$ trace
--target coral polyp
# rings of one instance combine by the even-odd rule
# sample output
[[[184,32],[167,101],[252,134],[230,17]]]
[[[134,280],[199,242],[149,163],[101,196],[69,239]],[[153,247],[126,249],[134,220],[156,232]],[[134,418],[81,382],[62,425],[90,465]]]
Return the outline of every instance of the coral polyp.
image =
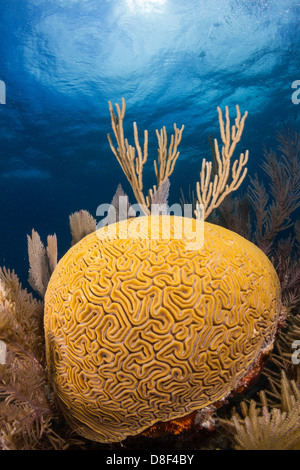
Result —
[[[73,428],[84,437],[101,442],[115,442],[140,433],[156,423],[180,418],[224,399],[236,388],[262,353],[271,350],[276,331],[280,308],[280,287],[277,275],[271,263],[261,250],[242,237],[224,228],[204,222],[204,243],[201,249],[188,250],[186,240],[173,237],[163,239],[159,228],[168,222],[175,231],[183,218],[172,216],[151,216],[140,218],[141,236],[124,238],[122,234],[131,222],[126,220],[99,230],[85,237],[70,249],[59,262],[52,275],[45,296],[45,315],[44,322],[49,378],[64,415]],[[149,218],[158,228],[161,237],[146,240],[142,235]]]

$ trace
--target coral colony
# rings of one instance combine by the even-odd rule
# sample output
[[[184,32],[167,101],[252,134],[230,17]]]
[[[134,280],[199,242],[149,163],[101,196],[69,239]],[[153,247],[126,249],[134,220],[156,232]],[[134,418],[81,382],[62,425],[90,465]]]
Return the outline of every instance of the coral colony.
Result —
[[[226,448],[249,449],[300,449],[300,378],[297,361],[291,362],[292,345],[300,336],[300,237],[299,222],[293,222],[291,216],[300,205],[299,135],[290,131],[278,134],[280,157],[274,152],[265,153],[263,168],[269,178],[268,192],[256,176],[250,180],[249,192],[238,197],[232,197],[245,179],[247,172],[248,150],[232,162],[234,153],[243,133],[247,112],[242,116],[237,105],[234,125],[230,123],[229,110],[218,111],[222,148],[217,139],[211,140],[212,162],[202,161],[199,181],[190,197],[190,217],[169,214],[168,205],[170,179],[179,155],[178,149],[184,128],[175,126],[168,146],[166,127],[157,132],[158,158],[154,165],[156,183],[145,196],[143,185],[143,169],[148,157],[148,132],[144,131],[144,143],[140,145],[137,126],[134,122],[134,146],[130,145],[124,131],[125,99],[115,113],[109,101],[109,108],[116,145],[108,134],[109,144],[131,186],[143,216],[139,217],[119,184],[104,224],[97,229],[96,220],[85,210],[70,215],[72,246],[58,262],[56,235],[48,236],[46,248],[35,230],[28,237],[29,283],[43,300],[37,300],[22,287],[16,274],[3,267],[0,271],[0,440],[2,449],[24,449],[113,448],[121,441],[124,449],[135,449],[135,444],[171,436],[179,440],[190,432],[199,437],[197,448],[219,448],[227,435]],[[268,385],[260,389],[258,399],[246,404],[242,399],[262,372]],[[240,396],[241,415],[234,411],[230,398]],[[288,228],[294,233],[283,241],[278,234]],[[202,444],[203,432],[211,440],[212,444]]]
[[[102,442],[119,441],[130,435],[136,435],[158,422],[166,422],[222,402],[240,383],[261,358],[272,349],[280,313],[280,284],[274,268],[263,252],[250,242],[224,228],[207,223],[205,227],[205,240],[203,249],[187,251],[185,241],[177,238],[148,240],[141,235],[140,239],[125,238],[128,221],[119,223],[119,235],[117,239],[101,229],[87,236],[66,253],[57,266],[50,280],[45,297],[45,326],[47,361],[52,385],[66,418],[77,432],[90,439]],[[158,226],[171,216],[152,216]],[[182,217],[172,217],[171,226],[182,224]],[[142,217],[144,223],[148,232],[148,217]]]

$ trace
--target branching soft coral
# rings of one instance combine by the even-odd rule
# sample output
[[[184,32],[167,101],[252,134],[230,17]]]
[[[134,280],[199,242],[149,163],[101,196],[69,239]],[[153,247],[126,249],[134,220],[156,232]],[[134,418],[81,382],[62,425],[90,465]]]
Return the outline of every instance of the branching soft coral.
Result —
[[[55,431],[60,419],[52,394],[47,382],[45,358],[43,323],[43,304],[22,288],[18,278],[13,271],[0,268],[0,340],[6,344],[6,354],[2,358],[0,366],[0,446],[3,450],[46,449],[65,449],[72,443],[72,438],[67,439]]]
[[[280,385],[281,372],[284,371],[288,379],[295,381],[300,388],[300,371],[298,361],[299,363],[299,351],[294,347],[298,345],[295,341],[299,341],[300,335],[300,311],[296,314],[292,314],[288,316],[285,327],[278,334],[270,360],[264,369],[263,373],[268,379],[270,391],[266,392],[269,397],[278,400]]]
[[[46,378],[43,367],[32,357],[28,356],[27,352],[22,348],[15,344],[9,344],[5,365],[1,365],[0,370],[0,397],[5,400],[0,402],[0,441],[2,445],[2,449],[14,450],[39,448],[44,437],[51,441],[55,444],[56,436],[52,429],[51,424],[54,413],[51,408],[45,392],[46,382]]]
[[[300,303],[300,246],[298,247],[294,237],[290,234],[286,239],[279,240],[274,251],[274,255],[271,259],[276,270],[280,281],[282,294],[282,302],[287,308],[289,312],[294,310]]]
[[[291,227],[293,223],[290,216],[300,207],[300,135],[295,131],[287,130],[277,134],[277,138],[279,142],[278,150],[281,152],[280,158],[274,151],[265,151],[265,159],[262,167],[269,181],[268,191],[262,182],[260,182],[257,175],[250,180],[251,184],[249,187],[248,196],[253,208],[256,220],[255,223],[254,242],[269,256],[274,248],[274,242],[278,233]],[[268,199],[271,194],[271,200]]]
[[[18,348],[23,350],[28,356],[33,357],[38,361],[44,363],[44,344],[43,321],[43,303],[33,298],[33,296],[23,289],[16,274],[12,271],[0,268],[0,339],[6,343],[12,345],[18,345]]]
[[[300,450],[300,390],[294,381],[289,381],[286,377],[284,373],[282,373],[280,388],[280,404],[276,407],[270,408],[265,394],[261,391],[261,404],[257,403],[252,399],[249,407],[244,401],[241,405],[242,417],[235,412],[230,420],[221,420],[221,424],[232,433],[235,439],[235,448],[238,450]]]

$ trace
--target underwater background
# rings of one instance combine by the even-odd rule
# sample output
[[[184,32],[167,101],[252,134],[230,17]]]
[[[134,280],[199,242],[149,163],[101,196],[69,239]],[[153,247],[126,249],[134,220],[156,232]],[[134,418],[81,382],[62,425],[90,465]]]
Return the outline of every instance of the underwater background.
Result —
[[[122,451],[251,450],[300,450],[300,81],[300,0],[185,0],[0,0],[0,156],[1,212],[0,235],[0,449],[5,450],[73,449]],[[198,201],[207,196],[205,184],[214,179],[213,199],[204,201],[207,221],[205,236],[210,244],[214,232],[221,234],[218,242],[212,242],[200,275],[196,264],[197,281],[207,269],[212,282],[193,285],[187,296],[188,283],[183,277],[173,290],[184,302],[163,300],[159,307],[167,305],[167,326],[175,339],[181,320],[185,299],[206,318],[196,343],[202,347],[205,374],[194,392],[204,394],[206,407],[195,409],[190,395],[178,395],[176,369],[168,354],[173,346],[167,341],[166,365],[172,363],[172,388],[156,379],[154,392],[159,398],[156,411],[153,399],[145,400],[145,417],[149,415],[148,404],[159,420],[146,429],[142,412],[133,413],[128,397],[135,396],[132,407],[138,406],[144,378],[135,371],[132,389],[121,374],[138,365],[135,338],[137,326],[129,320],[129,340],[121,345],[133,352],[126,361],[117,363],[115,333],[105,333],[117,319],[126,322],[127,307],[118,308],[111,324],[106,303],[103,323],[89,324],[89,318],[77,322],[77,316],[103,309],[99,298],[90,302],[94,280],[97,287],[106,268],[94,263],[95,250],[90,258],[76,255],[82,237],[85,254],[93,246],[99,206],[113,202],[121,220],[121,210],[115,199],[120,182],[132,205],[139,202],[156,181],[153,162],[163,154],[161,138],[157,140],[156,130],[166,126],[169,144],[175,126],[184,128],[175,167],[171,165],[170,190],[168,177],[157,177],[158,190],[150,199],[170,204],[192,202],[200,178]],[[144,194],[128,181],[109,143],[108,134],[122,137],[122,126],[130,144],[138,146],[132,132],[136,121],[142,146],[144,129],[149,131],[148,159],[142,171]],[[242,135],[230,168],[218,156],[219,145],[227,161],[236,139],[221,139],[222,121],[216,109],[229,107],[232,125],[239,105],[243,118],[234,122]],[[156,336],[148,336],[149,325],[141,324],[140,336],[159,349],[154,362],[154,374],[165,350]],[[179,402],[182,406],[172,421],[160,414],[163,387],[171,390],[167,403],[173,413]],[[62,407],[71,399],[59,383],[67,377],[67,391],[82,384],[72,413]],[[109,394],[107,414],[105,401],[94,401],[95,384],[104,378]],[[135,287],[129,276],[129,299],[152,299],[145,287]],[[126,289],[113,274],[113,290],[103,300],[123,299]],[[219,270],[236,269],[243,267],[239,274],[219,283]],[[120,104],[126,100],[126,116],[115,115],[107,102]],[[95,332],[103,355],[99,369],[92,343]],[[237,311],[239,335],[225,331]],[[188,349],[193,333],[185,337],[179,329],[179,346]],[[178,368],[184,370],[198,354],[190,354]],[[119,403],[118,386],[125,387],[126,402]],[[207,385],[218,391],[218,382],[222,392],[216,402]],[[227,381],[228,359],[234,372]],[[226,317],[220,323],[215,304]],[[145,378],[146,388],[153,383],[147,371]],[[162,290],[155,270],[158,298]],[[108,347],[98,334],[113,340]],[[232,303],[218,300],[222,292]],[[164,262],[172,268],[173,258],[164,258]],[[174,268],[182,266],[176,253]],[[158,261],[164,279],[165,263]],[[202,168],[203,158],[213,163]],[[203,346],[204,337],[210,338],[209,346]],[[110,426],[118,416],[116,431]],[[68,252],[60,267],[55,264]],[[226,258],[226,246],[230,246],[230,258]],[[140,361],[145,371],[147,363],[144,357]],[[246,163],[248,174],[239,172]],[[68,295],[59,289],[68,285]],[[75,317],[75,334],[70,325]],[[107,380],[106,364],[112,376]],[[96,402],[96,414],[89,415]],[[190,386],[192,378],[181,383]],[[96,368],[87,370],[87,362]],[[225,193],[233,187],[234,195]],[[133,276],[125,265],[126,275]]]
[[[249,150],[248,174],[239,191],[246,190],[249,180],[257,171],[262,179],[261,165],[265,147],[277,149],[276,132],[289,126],[299,132],[300,90],[300,2],[296,0],[189,0],[184,2],[176,0],[0,0],[1,50],[0,165],[1,198],[0,265],[16,271],[23,285],[27,287],[28,269],[27,236],[34,227],[44,241],[48,234],[57,233],[59,258],[70,248],[69,214],[84,208],[95,217],[98,205],[111,202],[119,182],[129,195],[130,203],[135,203],[131,189],[109,146],[106,134],[112,130],[107,100],[120,104],[123,96],[126,102],[125,132],[133,140],[132,123],[136,120],[141,137],[145,128],[149,131],[149,158],[143,174],[145,188],[152,186],[155,178],[152,161],[157,157],[157,143],[155,131],[164,125],[170,133],[174,124],[185,125],[178,159],[171,181],[169,205],[180,201],[180,188],[187,194],[190,186],[194,189],[200,173],[202,158],[211,158],[209,136],[219,137],[217,106],[229,106],[231,116],[235,119],[235,105],[239,104],[242,115],[247,109],[248,115],[239,151]]]

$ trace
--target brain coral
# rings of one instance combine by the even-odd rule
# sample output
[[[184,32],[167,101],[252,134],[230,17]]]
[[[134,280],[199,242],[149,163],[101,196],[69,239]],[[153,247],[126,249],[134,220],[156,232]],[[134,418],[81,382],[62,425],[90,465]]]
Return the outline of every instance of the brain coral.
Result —
[[[264,348],[268,348],[274,341],[280,306],[280,290],[278,278],[269,260],[256,246],[231,231],[208,223],[204,224],[204,246],[199,250],[187,251],[185,239],[162,239],[124,238],[123,231],[131,221],[123,221],[108,227],[108,233],[101,229],[87,236],[71,248],[59,262],[50,280],[45,298],[45,331],[47,358],[50,377],[56,395],[67,420],[83,437],[102,442],[114,442],[139,433],[155,423],[181,417],[226,397],[239,383]],[[169,217],[175,227],[182,222],[182,217]],[[121,230],[118,237],[109,236],[110,231],[117,227]],[[157,224],[163,216],[150,216]]]

